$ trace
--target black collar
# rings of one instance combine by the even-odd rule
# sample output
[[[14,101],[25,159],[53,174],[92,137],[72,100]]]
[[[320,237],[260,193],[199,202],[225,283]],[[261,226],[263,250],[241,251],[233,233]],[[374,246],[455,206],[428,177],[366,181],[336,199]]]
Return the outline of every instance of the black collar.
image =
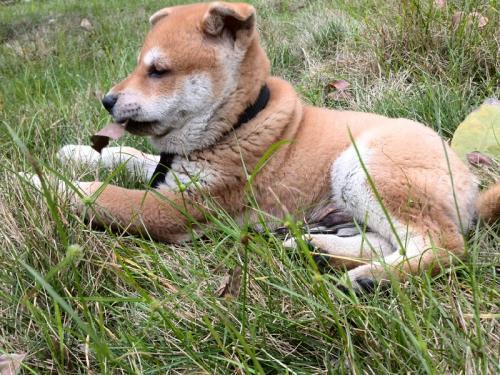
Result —
[[[242,125],[248,122],[258,115],[257,114],[265,108],[270,98],[270,91],[266,83],[261,89],[258,97],[255,102],[247,107],[244,112],[240,114],[237,123],[233,126],[231,130],[238,129]],[[152,188],[156,188],[165,181],[166,174],[167,174],[171,167],[175,154],[162,152],[160,155],[160,161],[156,168],[150,181],[150,185]]]

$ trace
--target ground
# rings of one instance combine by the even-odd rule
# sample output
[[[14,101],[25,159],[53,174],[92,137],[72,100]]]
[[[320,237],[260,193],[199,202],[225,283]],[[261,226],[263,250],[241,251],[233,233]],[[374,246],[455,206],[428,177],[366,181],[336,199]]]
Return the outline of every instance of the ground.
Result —
[[[45,1],[0,1],[0,319],[0,353],[26,353],[22,373],[218,373],[452,373],[494,373],[499,371],[499,225],[477,227],[468,238],[468,256],[433,277],[426,274],[367,296],[344,295],[334,287],[342,272],[319,273],[308,253],[285,251],[279,238],[245,232],[220,210],[213,214],[214,230],[184,246],[170,246],[143,238],[114,234],[107,230],[94,230],[69,211],[67,202],[51,193],[39,194],[15,172],[41,170],[45,173],[61,173],[65,178],[104,179],[110,174],[104,171],[80,171],[61,167],[55,156],[60,146],[70,143],[88,144],[90,135],[110,120],[98,101],[103,93],[132,70],[151,13],[175,1],[49,0]],[[485,1],[443,1],[393,0],[257,0],[259,27],[275,73],[293,82],[305,102],[323,106],[374,112],[421,121],[437,130],[447,141],[463,118],[486,98],[499,96],[499,38],[497,1]],[[238,297],[219,297],[218,289],[227,274],[241,266],[241,290]],[[481,13],[488,21],[484,27],[465,18],[455,27],[451,19],[456,11]],[[147,141],[129,136],[121,142],[151,151]],[[139,183],[123,173],[112,175],[113,182],[128,186]],[[330,85],[334,80],[345,80],[351,85],[339,94]]]

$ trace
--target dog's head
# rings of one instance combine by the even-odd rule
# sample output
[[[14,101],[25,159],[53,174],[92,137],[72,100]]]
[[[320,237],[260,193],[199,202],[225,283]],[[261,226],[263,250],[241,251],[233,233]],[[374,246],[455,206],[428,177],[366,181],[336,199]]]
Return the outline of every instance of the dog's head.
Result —
[[[258,81],[263,82],[268,75],[269,65],[267,58],[259,45],[255,24],[255,10],[250,4],[215,2],[214,3],[179,6],[162,9],[149,18],[152,27],[139,54],[136,68],[126,79],[113,87],[103,99],[103,105],[118,122],[125,123],[125,129],[134,134],[151,136],[155,144],[162,146],[165,141],[174,152],[188,152],[202,144],[207,125],[222,105],[244,85],[255,85]]]

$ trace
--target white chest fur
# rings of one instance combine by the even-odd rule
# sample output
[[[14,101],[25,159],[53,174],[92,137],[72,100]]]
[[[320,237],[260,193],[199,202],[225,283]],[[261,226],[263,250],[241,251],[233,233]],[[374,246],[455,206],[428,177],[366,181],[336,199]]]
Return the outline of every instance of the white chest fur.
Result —
[[[210,186],[215,182],[216,178],[215,172],[205,161],[201,160],[192,161],[182,157],[175,156],[169,170],[165,177],[165,181],[160,186],[166,186],[170,189],[176,191],[198,187],[205,188]]]

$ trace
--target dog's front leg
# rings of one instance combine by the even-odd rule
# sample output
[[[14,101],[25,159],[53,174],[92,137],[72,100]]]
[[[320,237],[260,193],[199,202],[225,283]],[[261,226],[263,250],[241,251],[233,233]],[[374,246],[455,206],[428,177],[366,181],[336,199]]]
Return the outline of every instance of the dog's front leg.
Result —
[[[102,186],[101,182],[92,182],[88,183],[78,183],[79,188],[83,190],[86,196],[96,198],[90,200],[88,207],[81,202],[76,207],[78,211],[85,210],[87,218],[105,226],[116,226],[130,233],[148,235],[157,240],[168,242],[178,242],[187,238],[187,225],[190,220],[199,221],[203,219],[203,214],[201,208],[194,197],[164,189],[156,190],[133,190],[111,185]]]
[[[92,216],[99,224],[107,226],[114,225],[126,230],[131,233],[146,234],[158,240],[168,242],[176,242],[184,240],[187,234],[186,225],[189,220],[201,220],[203,215],[199,206],[192,197],[167,190],[133,190],[107,184],[101,191],[101,184],[96,182],[87,184],[87,194],[96,196],[95,201],[91,204],[87,214]]]
[[[96,181],[92,182],[72,182],[77,191],[61,181],[49,181],[49,188],[54,188],[53,183],[57,182],[55,188],[60,196],[68,198],[74,211],[85,214],[86,218],[99,225],[117,227],[130,233],[148,235],[157,240],[168,242],[179,242],[188,238],[187,224],[191,221],[200,222],[204,216],[199,199],[193,194],[175,192],[167,189],[147,190],[138,190],[128,189]],[[23,174],[24,178],[31,182],[37,189],[43,189],[39,176]]]

